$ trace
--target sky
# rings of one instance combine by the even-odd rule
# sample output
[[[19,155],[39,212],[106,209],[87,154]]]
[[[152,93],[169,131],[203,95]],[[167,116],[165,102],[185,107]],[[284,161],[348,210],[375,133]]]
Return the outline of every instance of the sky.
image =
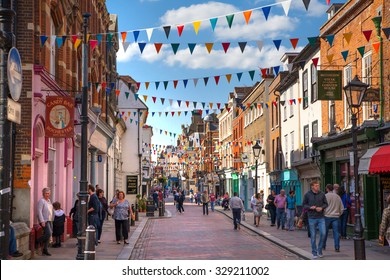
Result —
[[[202,109],[204,118],[207,109],[211,114],[217,107],[216,103],[227,103],[229,93],[234,91],[234,87],[252,86],[261,80],[261,68],[275,67],[282,64],[280,60],[285,52],[299,52],[308,42],[307,38],[319,36],[319,29],[327,19],[326,11],[329,7],[325,0],[311,0],[307,11],[302,0],[250,0],[213,1],[179,0],[107,0],[106,3],[109,14],[118,14],[118,32],[128,32],[125,41],[126,51],[121,43],[117,57],[117,70],[120,75],[128,75],[140,83],[139,98],[144,101],[144,96],[147,96],[146,104],[149,108],[148,124],[154,128],[153,145],[176,145],[175,136],[181,134],[181,124],[189,125],[191,121],[191,113],[183,113],[193,109],[196,101],[196,109]],[[244,15],[244,11],[253,11],[247,24]],[[298,44],[294,50],[290,38],[299,38]],[[214,43],[211,52],[207,50],[205,43]],[[175,55],[171,44],[180,43]],[[171,27],[168,39],[164,30],[167,25]],[[155,43],[163,43],[158,54],[156,50]],[[276,48],[274,40],[282,40],[280,47]],[[247,42],[243,52],[238,42]],[[147,43],[141,54],[139,43]],[[177,25],[184,26],[180,37]],[[222,43],[231,43],[225,52]],[[189,44],[196,44],[191,55]],[[229,83],[226,77],[232,75]],[[176,89],[172,81],[177,81]],[[250,73],[254,70],[253,80]],[[177,111],[183,111],[179,117]],[[161,98],[166,101],[162,105]],[[213,108],[209,110],[211,101]],[[206,86],[204,78],[208,79]],[[146,83],[150,84],[146,90]],[[185,101],[189,101],[188,108]],[[216,20],[216,25],[211,24]],[[218,85],[216,80],[219,75]],[[206,104],[203,109],[202,103]],[[165,112],[169,112],[167,117]]]

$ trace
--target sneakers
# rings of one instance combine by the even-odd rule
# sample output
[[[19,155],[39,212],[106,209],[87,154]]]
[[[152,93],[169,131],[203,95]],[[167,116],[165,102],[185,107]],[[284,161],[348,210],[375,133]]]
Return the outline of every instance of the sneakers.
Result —
[[[318,254],[319,259],[320,258],[323,258],[323,255],[322,254]]]
[[[317,259],[318,258],[317,255],[313,255],[312,258],[313,259]]]

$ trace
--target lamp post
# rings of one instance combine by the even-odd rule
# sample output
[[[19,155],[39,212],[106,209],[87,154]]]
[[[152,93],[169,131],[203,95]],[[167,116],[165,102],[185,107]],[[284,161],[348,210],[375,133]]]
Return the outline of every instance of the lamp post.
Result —
[[[258,192],[258,187],[257,174],[258,164],[258,160],[260,153],[261,147],[256,140],[256,144],[252,147],[255,160],[255,194],[259,193]]]
[[[383,125],[383,39],[381,35],[381,27],[382,19],[381,15],[376,17],[372,18],[372,20],[375,26],[376,31],[380,46],[379,47],[379,84],[380,104],[380,125]]]
[[[355,183],[355,213],[354,236],[354,252],[356,260],[366,260],[365,251],[365,243],[363,235],[363,227],[361,222],[360,199],[359,200],[360,192],[360,188],[358,170],[358,159],[357,136],[357,116],[368,85],[360,81],[356,75],[355,78],[347,84],[344,88],[345,93],[348,104],[352,115],[351,119],[352,123],[352,130],[353,152],[353,159]]]
[[[211,183],[212,185],[211,189],[213,189],[214,188],[213,183],[214,185],[213,178],[213,150],[212,139],[211,124],[214,120],[214,118],[212,114],[208,114],[210,115],[206,115],[204,119],[204,122],[209,124],[208,127],[209,139],[207,140],[211,146],[207,145],[209,147],[206,150],[210,156],[211,162],[210,164],[207,164],[207,171],[210,172],[210,173],[212,177]],[[207,191],[210,193],[210,190]]]
[[[79,221],[77,237],[78,241],[78,247],[76,259],[79,260],[84,260],[84,253],[86,233],[87,215],[87,209],[88,195],[87,188],[88,184],[87,175],[88,135],[88,122],[89,124],[88,115],[88,49],[87,38],[88,20],[91,14],[87,13],[83,13],[83,34],[82,57],[82,108],[80,117],[81,127],[81,157],[80,176],[79,211],[78,221]]]

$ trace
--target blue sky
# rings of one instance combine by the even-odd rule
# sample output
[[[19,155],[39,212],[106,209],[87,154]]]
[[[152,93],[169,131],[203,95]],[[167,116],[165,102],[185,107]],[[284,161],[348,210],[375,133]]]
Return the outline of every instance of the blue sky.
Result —
[[[282,3],[287,4],[284,0],[260,0],[254,1],[244,0],[236,1],[154,0],[107,0],[106,3],[109,13],[118,15],[119,32],[128,32],[126,42],[130,43],[125,53],[122,46],[117,55],[118,71],[119,75],[129,75],[142,84],[138,93],[141,99],[143,95],[149,96],[146,103],[150,112],[156,112],[153,118],[150,113],[147,123],[156,129],[181,134],[181,124],[190,124],[191,114],[182,112],[179,118],[176,112],[173,117],[164,113],[159,117],[158,112],[184,111],[193,109],[193,101],[198,102],[197,108],[202,109],[201,102],[206,102],[205,110],[209,108],[209,103],[214,102],[213,110],[217,108],[215,103],[226,103],[230,92],[237,86],[251,86],[260,79],[260,69],[281,65],[280,59],[285,52],[298,51],[308,43],[307,37],[318,36],[320,27],[327,19],[326,11],[329,7],[324,0],[311,0],[308,11],[306,11],[302,0],[292,0],[286,17]],[[152,143],[162,145],[175,144],[174,138],[155,131]],[[253,10],[249,23],[246,24],[242,11]],[[290,42],[290,38],[299,38],[298,47],[294,50]],[[266,20],[262,7],[273,5]],[[163,26],[171,26],[170,37],[166,38]],[[221,42],[231,42],[230,47],[225,54]],[[183,34],[179,37],[176,25],[184,24]],[[171,43],[181,43],[175,55],[172,50]],[[218,18],[214,32],[211,27],[210,18]],[[234,13],[234,18],[230,29],[226,17]],[[239,49],[238,42],[247,42],[244,53]],[[191,56],[187,43],[197,43]],[[141,41],[147,43],[142,55],[138,45]],[[206,50],[205,43],[214,43],[211,53]],[[193,23],[200,20],[200,27],[196,35]],[[283,40],[278,51],[272,40]],[[158,55],[154,43],[164,43]],[[133,31],[139,31],[139,39],[135,43]],[[256,69],[253,81],[248,72]],[[226,78],[226,74],[233,74],[229,84]],[[149,42],[146,30],[153,31]],[[221,76],[217,86],[213,76]],[[258,40],[262,42],[263,46],[260,51],[257,45]],[[206,87],[204,83],[204,77],[210,77]],[[175,79],[179,81],[175,90],[173,85]],[[244,73],[239,81],[236,73]],[[150,82],[149,89],[145,89],[145,82]],[[188,80],[188,84],[185,88],[182,80]],[[185,101],[191,101],[190,106],[186,108]],[[177,100],[182,100],[181,107],[177,105]],[[163,81],[169,81],[166,90]],[[165,98],[165,104],[161,104],[160,98]],[[152,97],[156,97],[156,103],[153,103]],[[195,86],[193,81],[200,78]],[[160,82],[157,90],[155,82]],[[173,99],[171,107],[168,99]]]

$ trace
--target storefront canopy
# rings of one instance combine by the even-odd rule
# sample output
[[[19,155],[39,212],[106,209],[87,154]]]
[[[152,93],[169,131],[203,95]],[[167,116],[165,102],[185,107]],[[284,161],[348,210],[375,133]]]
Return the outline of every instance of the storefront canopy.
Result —
[[[359,174],[380,173],[390,173],[390,145],[381,146],[369,149],[367,151],[361,158],[359,164]]]

